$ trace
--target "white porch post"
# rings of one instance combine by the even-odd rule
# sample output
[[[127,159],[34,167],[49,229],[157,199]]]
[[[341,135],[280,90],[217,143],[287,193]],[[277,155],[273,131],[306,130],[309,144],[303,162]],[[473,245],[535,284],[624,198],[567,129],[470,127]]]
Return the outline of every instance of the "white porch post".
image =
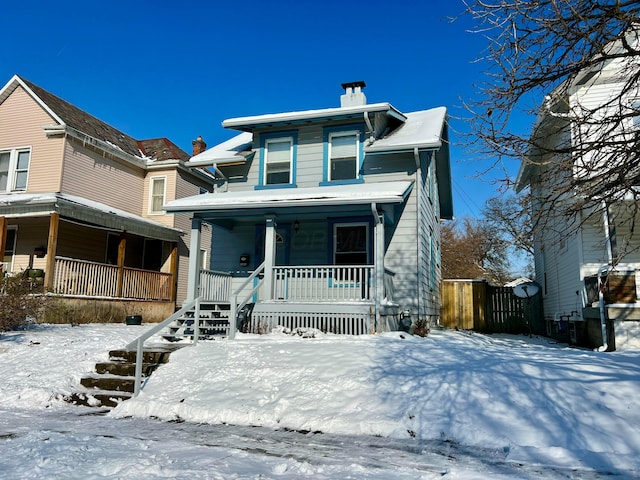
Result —
[[[273,300],[273,288],[274,284],[273,273],[273,268],[275,264],[276,250],[276,229],[277,225],[274,217],[266,217],[265,238],[265,248],[264,257],[265,261],[264,276],[264,300]]]
[[[378,331],[381,327],[381,305],[384,298],[384,276],[385,272],[384,257],[385,232],[384,227],[384,220],[382,215],[376,215],[376,222],[374,226],[374,241],[375,269],[375,303],[376,321],[375,330]]]
[[[187,289],[187,302],[195,299],[198,295],[200,275],[200,256],[201,234],[201,226],[202,222],[200,218],[193,217],[192,221],[190,241],[189,260],[189,269]]]

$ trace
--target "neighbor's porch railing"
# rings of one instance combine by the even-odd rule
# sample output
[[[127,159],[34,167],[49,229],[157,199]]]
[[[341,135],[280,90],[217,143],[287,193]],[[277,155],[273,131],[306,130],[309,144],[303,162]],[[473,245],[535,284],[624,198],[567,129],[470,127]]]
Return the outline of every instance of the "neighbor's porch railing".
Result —
[[[373,301],[373,266],[351,266],[318,265],[314,266],[274,266],[274,299],[278,300],[293,301]]]
[[[167,273],[124,267],[120,285],[119,266],[62,257],[56,257],[52,289],[54,293],[62,295],[100,297],[125,298],[149,300],[171,300],[171,287],[172,275]]]
[[[200,271],[200,296],[206,300],[221,301],[229,301],[232,285],[232,277],[231,273],[202,269]]]

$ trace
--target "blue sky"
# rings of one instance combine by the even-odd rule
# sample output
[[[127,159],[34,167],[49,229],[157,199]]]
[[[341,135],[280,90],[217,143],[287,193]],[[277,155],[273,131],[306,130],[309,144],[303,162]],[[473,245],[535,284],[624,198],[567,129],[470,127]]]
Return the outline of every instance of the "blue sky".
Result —
[[[29,0],[4,4],[0,52],[0,85],[16,73],[138,139],[167,137],[190,153],[192,140],[201,134],[210,147],[234,135],[220,126],[224,118],[339,106],[340,83],[364,79],[368,103],[389,102],[404,113],[439,106],[448,106],[451,122],[455,217],[478,215],[486,198],[494,194],[494,187],[487,179],[479,180],[474,177],[489,164],[463,149],[461,132],[466,130],[462,100],[473,98],[476,86],[484,81],[482,65],[474,62],[485,46],[481,37],[467,32],[468,20],[451,22],[447,19],[461,12],[464,5],[457,0],[398,0],[391,2],[378,0],[268,1],[219,2],[215,1],[66,1],[46,2]],[[517,164],[507,165],[508,172],[517,174]]]

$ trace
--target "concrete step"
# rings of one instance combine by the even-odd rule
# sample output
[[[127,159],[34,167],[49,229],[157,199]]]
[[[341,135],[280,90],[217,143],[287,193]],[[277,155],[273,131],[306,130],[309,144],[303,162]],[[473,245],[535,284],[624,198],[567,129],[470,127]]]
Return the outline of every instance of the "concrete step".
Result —
[[[175,345],[161,345],[143,349],[143,363],[160,364],[168,362],[170,353],[182,347]],[[119,349],[109,351],[110,360],[117,361],[128,362],[135,363],[137,354],[136,350],[130,350]]]
[[[64,399],[71,403],[93,407],[114,407],[119,403],[131,398],[135,384],[135,364],[137,355],[135,351],[119,350],[113,350],[109,352],[111,361],[107,362],[97,362],[95,372],[82,378],[80,383],[87,390],[76,392]],[[172,352],[184,346],[179,344],[163,344],[146,347],[143,352],[143,380],[162,364],[167,363]]]
[[[83,377],[80,381],[81,385],[89,389],[94,389],[121,392],[128,392],[132,393],[134,391],[135,379],[134,377],[127,377],[116,375],[106,375],[99,375]]]
[[[108,374],[124,376],[135,376],[135,363],[131,362],[105,362],[97,363],[95,368],[97,373],[102,374]],[[146,377],[150,375],[160,365],[152,363],[143,363],[142,368],[142,375]]]
[[[90,392],[76,392],[65,398],[66,401],[75,405],[91,407],[109,407],[111,408],[117,406],[120,402],[125,401],[131,398],[131,394],[127,392],[116,392],[95,390]]]

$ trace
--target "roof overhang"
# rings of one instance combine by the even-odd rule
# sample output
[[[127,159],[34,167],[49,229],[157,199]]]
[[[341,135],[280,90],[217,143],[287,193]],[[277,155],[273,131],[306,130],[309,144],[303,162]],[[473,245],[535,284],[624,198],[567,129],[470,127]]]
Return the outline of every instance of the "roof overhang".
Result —
[[[241,163],[245,163],[248,157],[252,155],[253,141],[253,134],[249,132],[243,132],[226,141],[219,144],[199,154],[192,157],[186,164],[187,167],[202,167],[218,165],[225,165]]]
[[[233,118],[222,121],[222,127],[248,132],[250,132],[257,128],[264,128],[315,122],[321,122],[357,118],[362,118],[365,113],[385,113],[390,117],[395,118],[402,122],[406,121],[406,116],[399,111],[389,103],[375,103],[355,106],[292,112]]]
[[[124,231],[140,236],[174,242],[184,233],[180,230],[168,227],[148,219],[96,202],[75,196],[57,193],[32,194],[22,193],[0,195],[0,215],[10,218],[36,217],[58,213],[62,219],[66,219],[85,224],[90,227],[95,226],[106,229],[120,232]]]
[[[413,187],[413,181],[395,181],[397,182],[370,183],[302,188],[283,188],[260,190],[210,193],[174,200],[163,207],[169,213],[193,213],[206,212],[210,214],[238,215],[247,213],[264,212],[284,213],[283,211],[297,212],[298,210],[333,211],[361,206],[365,206],[403,203]]]

